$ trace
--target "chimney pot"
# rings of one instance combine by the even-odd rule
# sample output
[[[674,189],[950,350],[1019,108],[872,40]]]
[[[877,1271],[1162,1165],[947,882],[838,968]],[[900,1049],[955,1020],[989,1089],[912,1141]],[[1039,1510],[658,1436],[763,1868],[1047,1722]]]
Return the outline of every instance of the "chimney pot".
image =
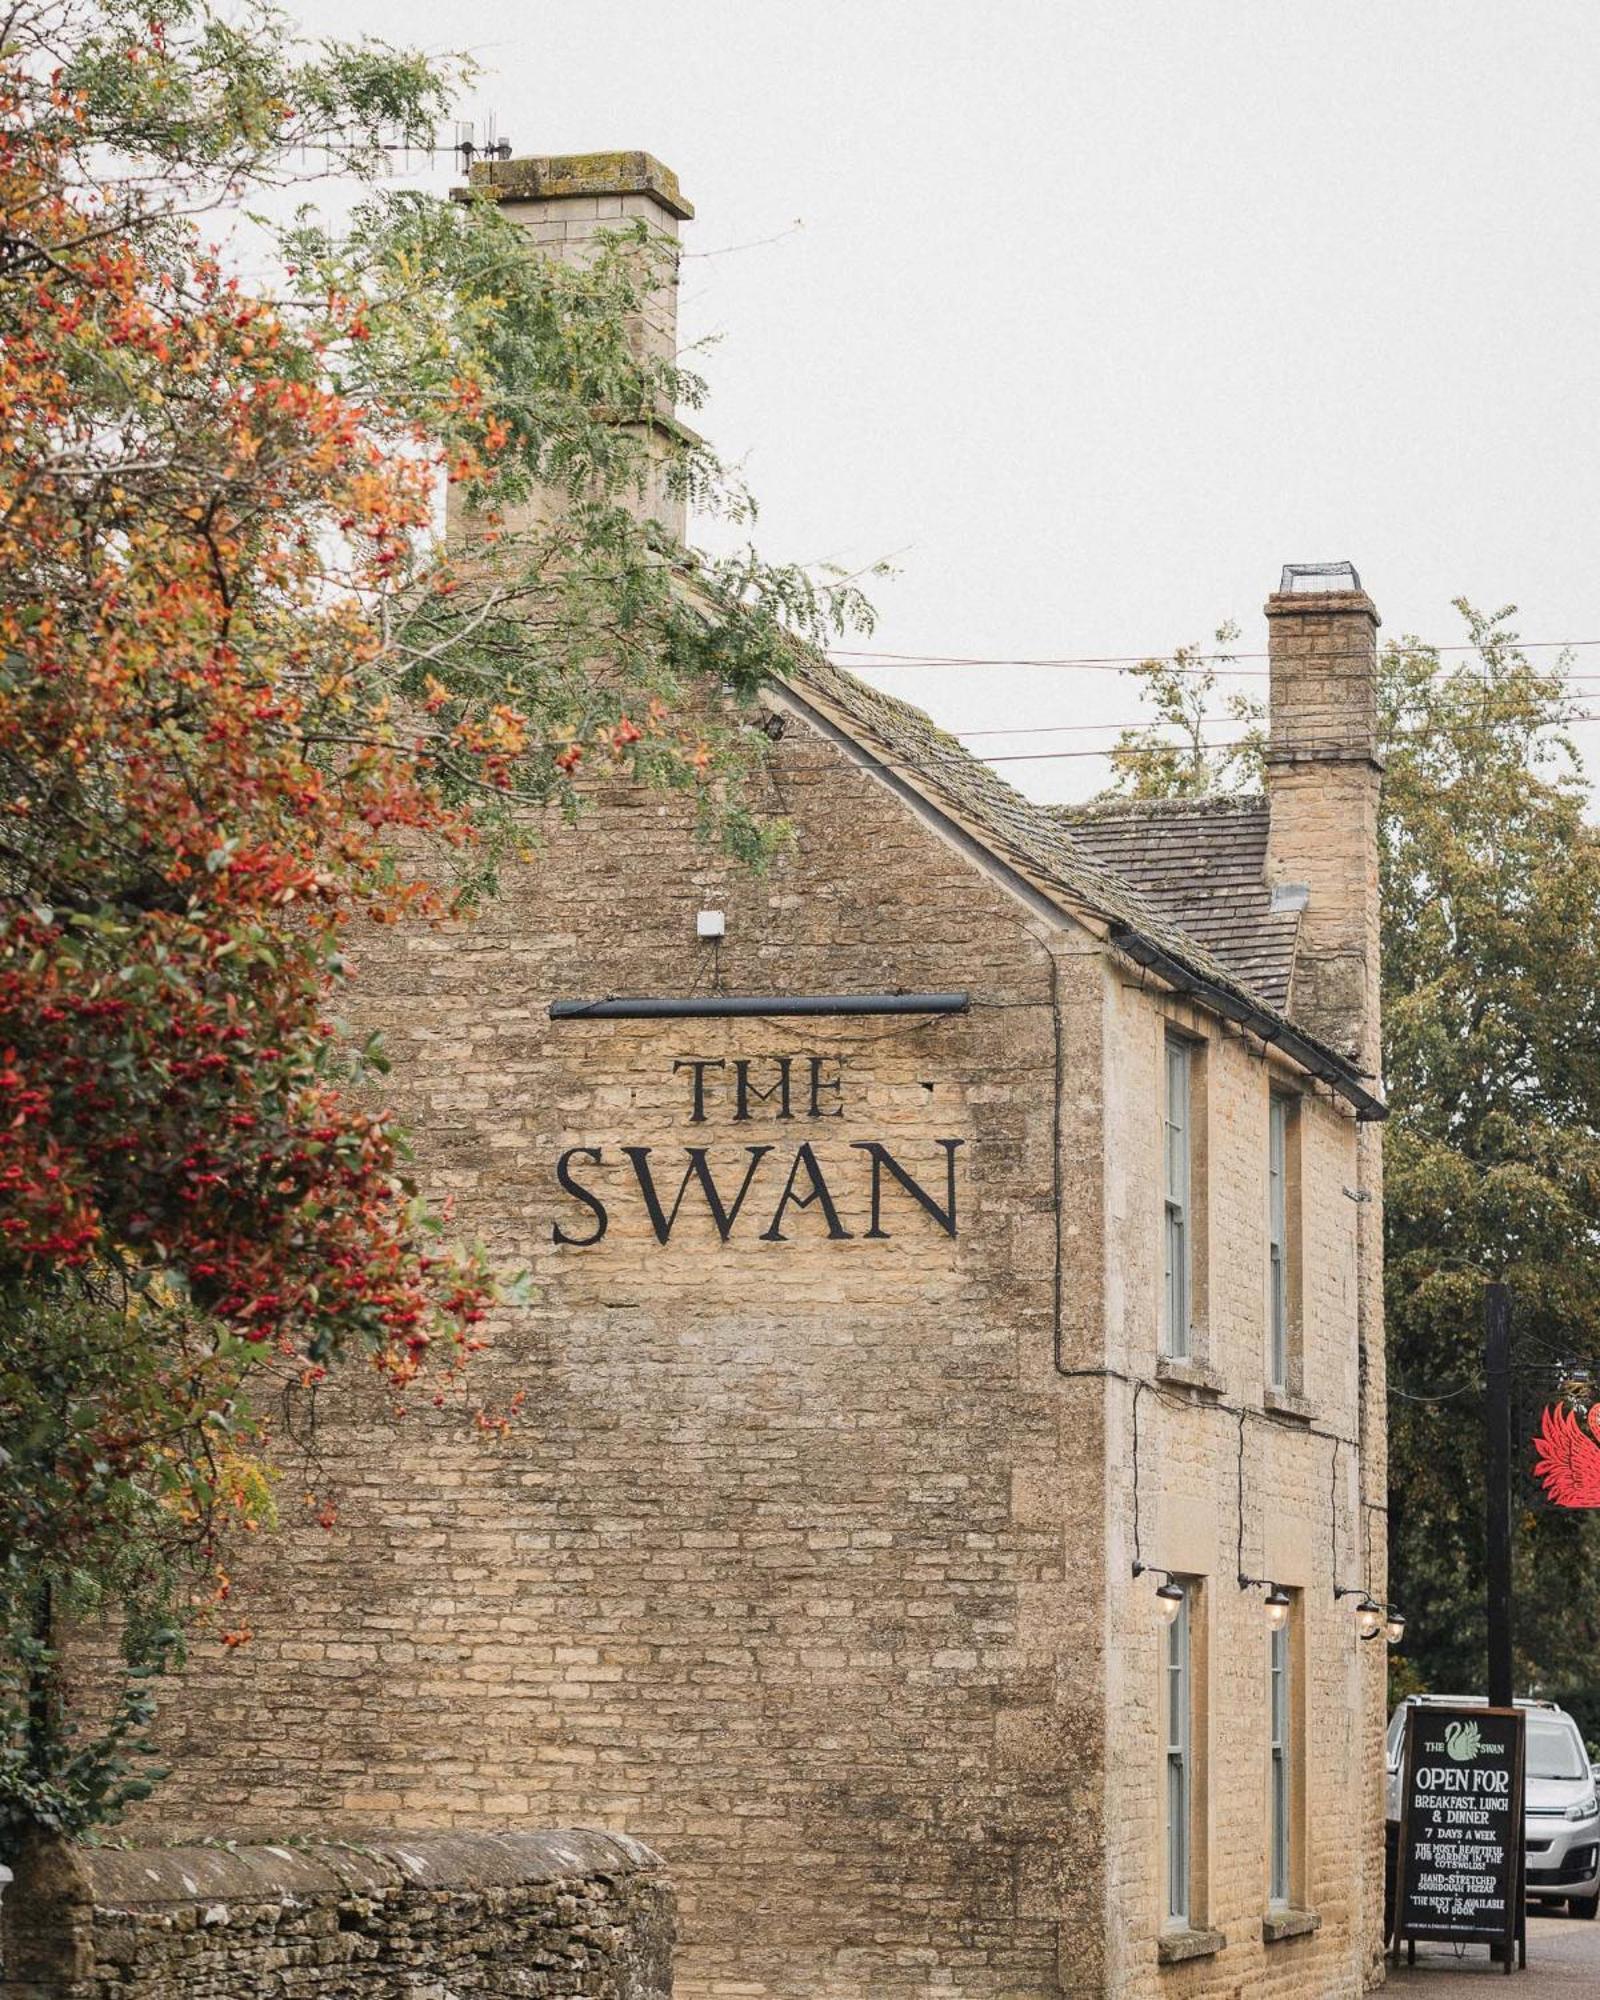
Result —
[[[1346,562],[1326,563],[1291,563],[1283,565],[1279,589],[1281,594],[1311,594],[1360,592],[1362,588],[1359,576],[1353,564]]]

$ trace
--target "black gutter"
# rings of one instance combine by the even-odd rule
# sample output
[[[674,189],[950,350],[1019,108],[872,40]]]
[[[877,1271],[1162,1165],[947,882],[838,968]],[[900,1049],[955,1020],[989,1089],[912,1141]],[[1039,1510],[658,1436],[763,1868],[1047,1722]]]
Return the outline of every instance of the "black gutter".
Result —
[[[590,1001],[560,1000],[550,1003],[549,1014],[552,1020],[599,1019],[703,1018],[848,1015],[955,1014],[968,1012],[971,997],[965,992],[764,996],[612,997]]]
[[[1327,1052],[1278,1019],[1227,988],[1193,973],[1173,956],[1127,925],[1112,925],[1111,942],[1134,961],[1149,968],[1178,991],[1199,997],[1208,1008],[1273,1044],[1351,1104],[1361,1122],[1387,1119],[1390,1108],[1358,1082],[1352,1071]]]

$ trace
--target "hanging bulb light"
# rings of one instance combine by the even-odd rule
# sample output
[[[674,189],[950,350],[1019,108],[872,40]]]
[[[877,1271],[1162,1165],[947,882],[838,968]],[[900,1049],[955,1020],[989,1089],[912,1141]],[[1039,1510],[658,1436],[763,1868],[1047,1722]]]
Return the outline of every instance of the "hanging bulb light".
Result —
[[[1273,1583],[1265,1600],[1265,1609],[1269,1626],[1274,1631],[1282,1629],[1289,1619],[1293,1601],[1279,1585]]]
[[[1387,1643],[1391,1647],[1398,1646],[1404,1637],[1406,1622],[1404,1615],[1394,1606],[1388,1606],[1384,1628],[1384,1632]]]
[[[1356,1622],[1359,1636],[1363,1641],[1375,1639],[1384,1625],[1385,1619],[1384,1608],[1369,1596],[1364,1596],[1357,1605]]]
[[[1155,1593],[1157,1607],[1163,1622],[1169,1625],[1173,1623],[1184,1604],[1185,1596],[1183,1589],[1169,1578],[1158,1587]]]

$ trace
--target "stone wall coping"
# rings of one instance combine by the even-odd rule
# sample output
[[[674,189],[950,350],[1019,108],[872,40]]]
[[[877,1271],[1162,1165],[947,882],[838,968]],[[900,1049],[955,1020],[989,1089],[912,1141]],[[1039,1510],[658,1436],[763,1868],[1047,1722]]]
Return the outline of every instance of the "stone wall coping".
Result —
[[[622,150],[581,155],[521,156],[507,160],[475,159],[468,170],[471,192],[498,202],[553,201],[646,193],[670,214],[682,220],[693,219],[694,207],[683,197],[675,172],[643,150]]]
[[[96,1906],[128,1911],[207,1900],[241,1903],[266,1903],[342,1894],[369,1895],[404,1887],[447,1890],[511,1887],[589,1876],[619,1877],[660,1870],[664,1864],[650,1848],[629,1836],[586,1829],[493,1832],[459,1831],[390,1835],[375,1845],[331,1842],[304,1846],[81,1848],[76,1854]]]
[[[1263,606],[1266,617],[1328,617],[1354,614],[1368,620],[1376,630],[1382,623],[1375,605],[1365,591],[1293,592],[1273,592]]]

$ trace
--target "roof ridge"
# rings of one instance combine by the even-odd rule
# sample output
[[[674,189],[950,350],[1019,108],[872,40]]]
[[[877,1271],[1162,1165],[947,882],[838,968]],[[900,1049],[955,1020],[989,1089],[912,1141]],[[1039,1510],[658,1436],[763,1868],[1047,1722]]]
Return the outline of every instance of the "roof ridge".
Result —
[[[1075,821],[1120,818],[1128,819],[1197,816],[1223,816],[1265,810],[1268,804],[1265,793],[1214,793],[1173,797],[1143,798],[1130,795],[1103,795],[1087,801],[1060,803],[1043,808],[1069,824]]]

